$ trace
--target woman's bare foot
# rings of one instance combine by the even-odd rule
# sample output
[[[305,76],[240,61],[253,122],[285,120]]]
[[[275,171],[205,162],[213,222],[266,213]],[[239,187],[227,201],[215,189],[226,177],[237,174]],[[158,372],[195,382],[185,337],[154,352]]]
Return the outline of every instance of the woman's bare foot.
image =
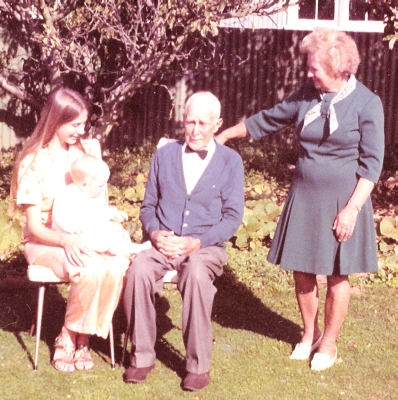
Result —
[[[76,342],[76,349],[74,355],[74,365],[77,370],[89,370],[94,368],[94,362],[92,358],[90,353],[89,340],[89,336],[85,334],[78,334]]]
[[[63,327],[60,334],[55,341],[55,349],[52,364],[55,369],[62,372],[73,372],[75,369],[74,359],[75,347],[76,333],[67,329],[66,327]]]

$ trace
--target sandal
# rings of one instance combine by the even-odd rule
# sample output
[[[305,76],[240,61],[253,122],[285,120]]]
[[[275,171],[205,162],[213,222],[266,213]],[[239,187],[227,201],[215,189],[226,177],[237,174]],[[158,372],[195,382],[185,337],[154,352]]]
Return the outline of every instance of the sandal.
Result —
[[[65,345],[61,343],[62,337],[58,336],[55,341],[54,349],[55,347],[54,357],[51,364],[57,370],[61,372],[71,372],[75,371],[74,354],[75,350],[75,346],[71,345]]]
[[[74,354],[74,365],[77,371],[78,370],[90,370],[94,368],[94,362],[91,356],[89,346],[86,344],[78,344]]]

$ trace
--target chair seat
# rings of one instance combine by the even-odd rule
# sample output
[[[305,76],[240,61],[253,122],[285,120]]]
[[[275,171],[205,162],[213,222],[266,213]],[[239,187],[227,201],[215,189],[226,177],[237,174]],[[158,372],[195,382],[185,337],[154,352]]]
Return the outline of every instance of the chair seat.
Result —
[[[163,282],[166,283],[178,283],[178,274],[176,270],[171,270],[173,271],[168,271],[164,277]]]
[[[30,281],[34,282],[57,283],[68,282],[68,280],[57,277],[53,271],[49,268],[44,266],[38,265],[29,265],[28,268],[27,274]]]

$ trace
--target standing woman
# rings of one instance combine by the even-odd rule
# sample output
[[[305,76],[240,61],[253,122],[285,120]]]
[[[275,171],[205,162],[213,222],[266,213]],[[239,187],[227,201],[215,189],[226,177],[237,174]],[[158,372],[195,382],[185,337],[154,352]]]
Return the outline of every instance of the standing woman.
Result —
[[[11,196],[23,210],[26,220],[24,232],[25,256],[29,264],[38,264],[48,267],[60,278],[67,279],[70,266],[81,268],[79,281],[70,283],[70,289],[67,301],[65,321],[60,334],[56,339],[54,356],[52,364],[56,370],[65,372],[92,369],[94,365],[89,349],[89,334],[107,338],[112,318],[120,297],[125,272],[128,266],[128,260],[124,257],[96,253],[85,245],[81,240],[68,234],[51,230],[53,199],[60,189],[71,182],[69,171],[71,163],[84,153],[89,153],[101,158],[99,142],[95,140],[81,140],[88,116],[88,103],[78,92],[63,88],[51,94],[42,111],[38,124],[23,149],[15,165],[12,181]]]
[[[342,31],[317,28],[303,39],[300,50],[307,54],[308,76],[311,80],[289,97],[271,109],[262,111],[235,126],[224,131],[215,139],[224,144],[228,139],[245,137],[249,134],[256,140],[278,131],[291,124],[295,124],[300,145],[299,154],[289,194],[286,200],[267,260],[286,269],[293,270],[296,295],[304,326],[304,334],[289,358],[302,360],[308,359],[313,351],[317,350],[311,362],[311,370],[323,370],[332,366],[337,358],[336,340],[348,309],[350,290],[348,275],[353,273],[377,271],[377,251],[370,193],[378,180],[382,167],[384,148],[384,116],[380,99],[354,78],[360,61],[357,47],[353,39]],[[327,276],[324,329],[323,334],[318,325],[318,288],[316,278],[318,274]]]

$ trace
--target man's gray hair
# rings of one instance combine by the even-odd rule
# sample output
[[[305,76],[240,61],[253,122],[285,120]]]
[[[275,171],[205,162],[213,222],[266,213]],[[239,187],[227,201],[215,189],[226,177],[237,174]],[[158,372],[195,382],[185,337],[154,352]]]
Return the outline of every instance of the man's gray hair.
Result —
[[[205,102],[210,104],[214,112],[215,116],[215,118],[220,118],[221,112],[221,106],[220,102],[216,96],[210,92],[206,91],[200,91],[202,92],[197,92],[190,96],[187,101],[185,107],[185,113],[186,115],[188,109],[194,102],[198,101]]]

